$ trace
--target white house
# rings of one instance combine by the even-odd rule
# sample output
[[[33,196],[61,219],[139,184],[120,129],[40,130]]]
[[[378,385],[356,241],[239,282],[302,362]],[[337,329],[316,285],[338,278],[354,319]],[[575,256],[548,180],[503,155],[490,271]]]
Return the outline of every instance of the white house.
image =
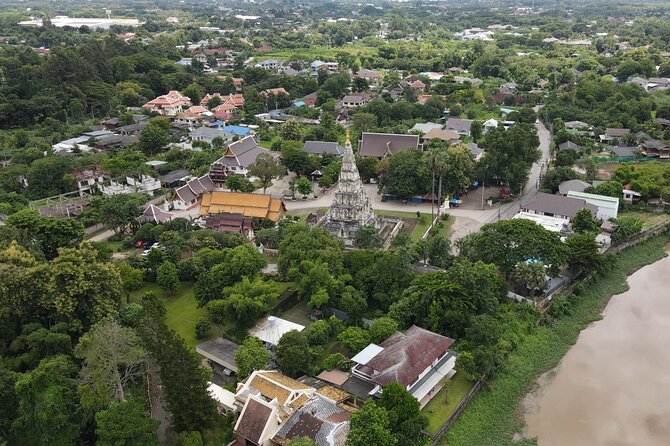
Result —
[[[581,199],[588,203],[598,207],[596,218],[605,221],[611,218],[617,218],[619,206],[619,198],[606,196],[575,191],[570,190],[567,194],[567,197]]]
[[[490,130],[492,130],[498,127],[499,123],[496,119],[491,118],[483,123],[483,133],[487,133]]]

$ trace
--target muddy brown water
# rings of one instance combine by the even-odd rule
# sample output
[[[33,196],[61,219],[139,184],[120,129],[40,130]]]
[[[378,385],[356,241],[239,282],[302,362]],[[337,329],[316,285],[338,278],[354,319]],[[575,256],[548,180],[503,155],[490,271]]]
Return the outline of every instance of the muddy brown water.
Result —
[[[527,438],[537,438],[539,446],[670,446],[670,256],[662,260],[639,270],[628,278],[630,290],[611,299],[603,314],[603,319],[592,324],[580,333],[577,343],[572,347],[556,369],[542,376],[538,381],[538,389],[527,396],[524,402]]]

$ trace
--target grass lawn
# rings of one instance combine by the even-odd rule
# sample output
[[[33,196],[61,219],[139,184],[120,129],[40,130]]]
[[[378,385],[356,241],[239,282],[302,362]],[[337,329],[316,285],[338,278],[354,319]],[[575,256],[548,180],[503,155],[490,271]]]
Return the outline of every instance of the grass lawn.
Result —
[[[327,211],[329,209],[327,208],[320,208],[316,209],[294,210],[287,212],[287,216],[294,217],[299,217],[302,223],[303,222],[304,222],[306,218],[310,213]]]
[[[422,213],[423,221],[419,218],[417,216],[416,212],[389,211],[383,210],[375,210],[376,214],[389,217],[395,217],[416,220],[417,224],[411,234],[410,237],[413,242],[420,240],[423,235],[428,229],[430,222],[430,213]],[[449,220],[442,222],[443,226],[439,232],[439,233],[447,238],[450,224]]]
[[[272,141],[260,141],[259,144],[262,147],[266,149],[270,150],[272,145]]]
[[[306,301],[301,301],[289,309],[279,313],[277,316],[283,319],[302,325],[307,326],[311,324],[312,322],[309,317],[311,311],[307,308]]]
[[[454,425],[449,429],[443,443],[452,446],[528,446],[537,445],[535,440],[514,441],[514,435],[522,430],[524,423],[521,402],[528,392],[532,390],[538,377],[543,373],[554,368],[575,343],[580,332],[592,322],[601,318],[603,309],[611,297],[628,289],[626,281],[627,276],[642,266],[655,262],[665,256],[664,246],[669,237],[661,236],[612,256],[612,269],[578,287],[579,295],[570,299],[570,313],[563,316],[550,325],[542,325],[521,340],[519,347],[509,358],[504,368],[475,396]]]
[[[179,334],[190,348],[194,349],[196,345],[216,336],[216,328],[211,328],[206,337],[199,340],[195,338],[195,325],[199,317],[207,317],[207,311],[203,308],[198,308],[193,291],[193,284],[187,283],[182,285],[176,296],[170,296],[155,283],[149,283],[137,291],[131,293],[131,300],[137,300],[146,292],[151,291],[162,300],[166,308],[166,320],[169,327]]]
[[[638,212],[627,212],[620,214],[620,217],[627,216],[633,217],[639,219],[644,223],[644,227],[648,227],[653,225],[659,223],[666,221],[670,218],[670,216],[664,213]]]
[[[446,384],[432,400],[426,405],[422,411],[428,418],[429,422],[427,429],[430,433],[435,434],[452,413],[458,405],[464,398],[470,390],[474,384],[466,379],[462,373],[456,375],[446,383]]]

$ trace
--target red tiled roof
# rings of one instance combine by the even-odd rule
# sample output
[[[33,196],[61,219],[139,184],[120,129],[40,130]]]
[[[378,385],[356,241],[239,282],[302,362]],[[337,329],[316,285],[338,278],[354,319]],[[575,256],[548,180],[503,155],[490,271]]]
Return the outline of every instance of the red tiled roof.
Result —
[[[265,428],[272,413],[272,409],[254,399],[250,398],[240,418],[236,431],[237,434],[254,443],[258,444],[261,436]]]
[[[404,332],[396,332],[379,345],[384,348],[365,365],[379,373],[371,379],[376,383],[383,386],[393,382],[397,382],[404,386],[412,384],[419,376],[428,367],[438,358],[443,355],[455,341],[451,339],[416,326],[412,326]]]

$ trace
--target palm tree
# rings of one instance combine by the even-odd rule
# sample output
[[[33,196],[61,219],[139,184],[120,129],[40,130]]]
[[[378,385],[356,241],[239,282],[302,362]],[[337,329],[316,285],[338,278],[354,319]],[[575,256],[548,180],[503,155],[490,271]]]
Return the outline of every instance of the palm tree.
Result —
[[[429,143],[429,150],[426,154],[426,163],[431,172],[432,176],[431,218],[431,225],[434,220],[434,198],[436,197],[435,192],[435,176],[439,175],[439,185],[437,197],[438,203],[441,201],[442,179],[447,167],[446,158],[446,151],[447,149],[443,142],[438,140],[434,140]]]

